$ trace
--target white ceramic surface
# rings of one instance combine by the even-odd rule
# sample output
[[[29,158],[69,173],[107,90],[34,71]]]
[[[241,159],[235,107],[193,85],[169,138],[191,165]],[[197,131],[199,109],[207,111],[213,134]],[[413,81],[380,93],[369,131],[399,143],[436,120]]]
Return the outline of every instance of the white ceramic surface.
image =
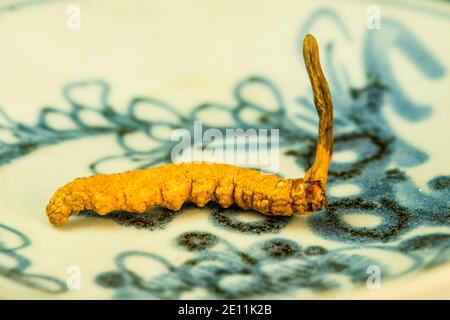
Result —
[[[0,107],[0,298],[90,299],[241,298],[384,298],[419,297],[424,292],[443,292],[437,297],[450,298],[448,289],[450,251],[449,100],[450,37],[443,36],[450,29],[450,4],[432,1],[380,1],[381,29],[367,29],[369,1],[146,1],[142,0],[10,1],[0,3]],[[205,126],[217,128],[280,128],[280,174],[286,177],[301,177],[312,158],[317,120],[312,104],[311,90],[301,56],[301,41],[305,33],[313,33],[319,42],[323,66],[331,88],[335,106],[336,151],[329,182],[330,204],[327,210],[308,217],[270,218],[233,209],[185,207],[179,214],[156,208],[141,216],[119,213],[101,218],[90,213],[76,216],[63,229],[48,224],[44,208],[53,192],[67,181],[96,172],[115,172],[167,162],[171,148],[170,133],[177,128],[191,129],[195,119],[201,119]],[[67,28],[68,6],[75,4],[81,9],[80,29]],[[81,287],[68,289],[78,274]],[[380,275],[379,286],[373,275]]]

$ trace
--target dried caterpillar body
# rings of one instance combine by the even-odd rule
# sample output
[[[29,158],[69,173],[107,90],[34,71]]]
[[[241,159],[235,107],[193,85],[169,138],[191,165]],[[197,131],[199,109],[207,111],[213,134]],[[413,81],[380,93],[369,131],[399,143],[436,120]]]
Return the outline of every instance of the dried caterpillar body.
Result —
[[[85,178],[79,178],[59,189],[52,198],[47,208],[48,217],[51,223],[58,225],[62,225],[66,223],[69,216],[83,210],[93,210],[100,214],[104,215],[116,210],[122,210],[139,213],[153,206],[159,206],[178,211],[184,203],[190,201],[201,208],[211,201],[216,202],[226,209],[234,204],[246,210],[252,209],[261,213],[271,215],[277,215],[306,214],[322,208],[325,204],[325,194],[319,182],[306,182],[301,179],[284,179],[272,174],[265,174],[257,170],[245,169],[230,165],[209,163],[183,163],[181,164],[171,164],[144,170],[133,170],[118,174],[104,175],[97,175]]]
[[[319,115],[319,134],[315,162],[302,179],[284,179],[272,174],[266,174],[259,171],[224,164],[206,163],[192,163],[170,164],[143,170],[134,170],[109,175],[101,174],[83,178],[78,178],[57,190],[50,200],[46,210],[49,221],[58,226],[66,224],[70,216],[84,210],[93,210],[102,215],[119,210],[141,213],[153,206],[159,206],[178,211],[185,202],[191,201],[201,208],[211,201],[215,201],[226,209],[234,204],[246,210],[254,210],[267,215],[277,215],[308,214],[321,209],[326,205],[326,196],[325,189],[328,170],[331,160],[333,141],[332,123],[333,119],[331,96],[320,66],[317,43],[312,35],[306,35],[303,46],[304,59],[313,89],[314,102]]]

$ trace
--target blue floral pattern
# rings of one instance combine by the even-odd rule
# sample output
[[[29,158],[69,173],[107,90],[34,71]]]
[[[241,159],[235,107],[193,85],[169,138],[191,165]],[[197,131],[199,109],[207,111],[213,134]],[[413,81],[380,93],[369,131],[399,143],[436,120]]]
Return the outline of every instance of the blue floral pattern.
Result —
[[[18,251],[31,245],[31,242],[27,236],[13,228],[2,224],[0,224],[0,276],[6,277],[10,280],[40,291],[48,293],[61,293],[67,290],[66,284],[65,282],[54,277],[37,274],[29,273],[27,269],[32,263]]]

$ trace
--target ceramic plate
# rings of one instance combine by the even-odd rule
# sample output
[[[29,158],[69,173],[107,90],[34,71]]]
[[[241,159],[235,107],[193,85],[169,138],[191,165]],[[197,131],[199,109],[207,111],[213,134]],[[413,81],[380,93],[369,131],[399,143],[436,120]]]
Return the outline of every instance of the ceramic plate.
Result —
[[[449,100],[450,38],[446,36],[450,26],[450,5],[441,1],[379,1],[375,5],[365,1],[242,1],[238,4],[230,1],[80,1],[10,0],[0,3],[0,36],[2,43],[0,67],[0,298],[90,299],[215,299],[232,298],[295,299],[299,298],[422,297],[424,292],[434,292],[437,297],[449,298],[450,251]],[[302,176],[314,158],[317,124],[311,89],[301,55],[301,44],[304,35],[311,32],[318,39],[324,71],[329,81],[335,107],[335,153],[329,177],[329,206],[315,215],[277,218],[211,205],[201,209],[188,204],[177,213],[155,207],[142,215],[118,212],[102,217],[90,211],[75,216],[62,229],[50,225],[44,213],[47,202],[57,188],[77,177],[154,166],[169,162],[174,144],[170,137],[175,129],[192,130],[195,120],[201,120],[204,128],[279,129],[279,175],[292,178]]]

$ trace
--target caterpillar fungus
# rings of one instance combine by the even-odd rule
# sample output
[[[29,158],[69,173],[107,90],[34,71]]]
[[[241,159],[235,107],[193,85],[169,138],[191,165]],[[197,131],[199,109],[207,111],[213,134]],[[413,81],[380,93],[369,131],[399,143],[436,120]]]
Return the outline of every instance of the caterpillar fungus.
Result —
[[[137,213],[141,213],[153,206],[159,206],[178,211],[185,202],[190,201],[203,208],[209,201],[215,201],[225,209],[234,204],[245,210],[251,209],[266,215],[275,215],[288,216],[294,214],[308,214],[324,208],[326,204],[326,195],[325,190],[329,165],[331,161],[333,142],[333,106],[328,85],[321,69],[317,43],[314,37],[309,34],[304,38],[303,47],[304,60],[313,91],[314,103],[319,116],[319,127],[315,161],[303,178],[293,179],[284,179],[272,174],[263,173],[257,170],[247,169],[225,164],[199,162],[191,163],[169,164],[143,170],[134,170],[113,174],[101,174],[76,179],[57,190],[51,198],[46,210],[49,221],[58,227],[66,224],[70,216],[84,210],[93,210],[101,215],[120,210]]]

